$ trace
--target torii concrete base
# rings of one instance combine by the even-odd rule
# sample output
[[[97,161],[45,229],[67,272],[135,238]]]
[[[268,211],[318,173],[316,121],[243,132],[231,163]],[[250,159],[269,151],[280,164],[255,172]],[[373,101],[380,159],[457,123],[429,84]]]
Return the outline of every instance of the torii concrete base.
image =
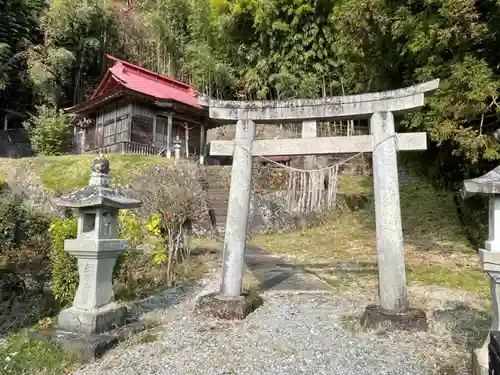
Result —
[[[394,330],[404,330],[427,331],[428,327],[425,311],[417,308],[409,308],[404,312],[400,313],[396,313],[384,311],[377,305],[368,305],[360,321],[361,325],[368,328],[376,328],[382,326]]]
[[[243,293],[238,297],[233,297],[227,298],[220,296],[218,292],[205,295],[199,298],[195,306],[195,310],[218,318],[230,320],[235,319],[241,320],[245,318],[263,304],[263,299],[258,294],[248,293]]]

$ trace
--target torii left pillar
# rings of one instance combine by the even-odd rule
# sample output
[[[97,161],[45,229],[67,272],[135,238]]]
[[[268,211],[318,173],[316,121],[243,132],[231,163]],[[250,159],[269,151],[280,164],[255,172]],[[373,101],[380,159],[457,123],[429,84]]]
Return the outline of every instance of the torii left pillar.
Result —
[[[250,120],[237,120],[234,143],[230,193],[228,207],[223,254],[222,271],[220,289],[218,293],[212,293],[201,297],[197,302],[197,309],[214,316],[225,319],[243,319],[263,303],[262,298],[256,294],[247,294],[242,292],[242,285],[244,270],[244,258],[246,243],[246,231],[248,220],[250,204],[252,169],[252,147],[255,134],[255,123]]]

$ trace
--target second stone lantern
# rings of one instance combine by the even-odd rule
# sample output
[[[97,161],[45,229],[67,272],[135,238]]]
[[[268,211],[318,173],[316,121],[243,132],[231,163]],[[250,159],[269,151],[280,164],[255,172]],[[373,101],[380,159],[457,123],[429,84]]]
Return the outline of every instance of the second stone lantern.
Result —
[[[484,175],[473,179],[465,180],[461,192],[464,199],[477,194],[487,196],[489,201],[488,206],[488,239],[485,243],[484,249],[480,248],[479,253],[480,262],[483,269],[490,279],[491,296],[492,306],[492,318],[490,332],[482,347],[473,351],[472,359],[473,375],[487,375],[489,372],[489,362],[488,345],[490,341],[490,334],[498,335],[500,331],[500,167],[497,167]]]

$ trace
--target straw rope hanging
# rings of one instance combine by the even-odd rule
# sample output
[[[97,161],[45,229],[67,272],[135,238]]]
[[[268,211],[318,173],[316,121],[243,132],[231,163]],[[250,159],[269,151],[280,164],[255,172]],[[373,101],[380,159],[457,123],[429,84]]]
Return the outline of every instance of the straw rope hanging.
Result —
[[[288,169],[288,176],[286,200],[287,207],[290,212],[304,214],[315,212],[327,211],[335,208],[337,187],[337,182],[339,166],[334,165],[327,168],[318,170],[300,170]]]
[[[286,194],[287,200],[287,207],[290,212],[301,214],[333,210],[336,208],[336,204],[338,185],[338,174],[340,166],[357,157],[362,157],[364,152],[360,152],[335,164],[321,169],[312,169],[308,170],[295,168],[289,166],[285,166],[271,159],[259,154],[255,155],[268,162],[276,165],[288,171],[287,190]],[[389,140],[394,138],[396,143],[396,150],[400,150],[396,137],[397,133],[393,133],[374,145],[373,149],[375,149],[381,144]],[[235,146],[239,147],[248,152],[248,150],[234,141]]]
[[[271,159],[261,155],[257,156],[288,171],[287,181],[286,204],[288,212],[298,214],[307,214],[315,212],[324,212],[336,209],[336,204],[338,185],[338,178],[340,166],[357,157],[363,154],[359,153],[333,165],[319,169],[300,169],[282,165]]]

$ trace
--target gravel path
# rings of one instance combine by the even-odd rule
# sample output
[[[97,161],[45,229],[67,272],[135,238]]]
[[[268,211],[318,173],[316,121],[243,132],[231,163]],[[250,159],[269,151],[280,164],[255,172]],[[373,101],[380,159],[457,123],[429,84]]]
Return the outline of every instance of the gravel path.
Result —
[[[357,375],[370,374],[413,375],[430,374],[415,351],[419,340],[418,334],[377,335],[373,332],[355,332],[345,328],[345,316],[363,311],[364,304],[340,295],[329,293],[286,294],[273,292],[264,295],[265,304],[243,321],[222,321],[197,314],[192,312],[192,301],[188,300],[173,306],[167,301],[168,309],[156,309],[157,317],[161,316],[162,324],[151,329],[149,342],[144,342],[148,334],[137,338],[135,343],[125,343],[109,353],[100,361],[76,371],[75,375],[222,375],[226,374],[279,375],[314,374]]]

